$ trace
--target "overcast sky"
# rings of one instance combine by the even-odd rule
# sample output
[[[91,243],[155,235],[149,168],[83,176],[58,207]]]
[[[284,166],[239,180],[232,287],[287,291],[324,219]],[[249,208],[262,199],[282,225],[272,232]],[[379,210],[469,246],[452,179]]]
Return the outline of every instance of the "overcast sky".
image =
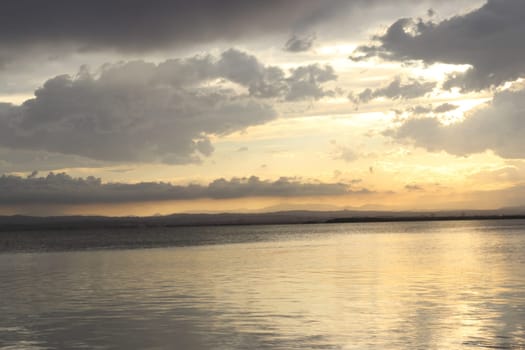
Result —
[[[399,0],[316,0],[74,1],[4,0],[0,17],[0,214],[78,214],[149,215],[155,213],[233,211],[304,208],[319,209],[483,209],[525,205],[525,60],[525,2],[518,0]]]

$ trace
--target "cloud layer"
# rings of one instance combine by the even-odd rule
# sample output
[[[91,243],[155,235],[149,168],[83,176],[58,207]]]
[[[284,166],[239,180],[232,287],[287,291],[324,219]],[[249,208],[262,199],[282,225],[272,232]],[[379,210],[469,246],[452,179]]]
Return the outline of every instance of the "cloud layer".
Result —
[[[181,186],[160,182],[143,182],[134,184],[116,183],[102,183],[101,179],[93,177],[81,178],[74,178],[64,173],[55,174],[51,173],[44,177],[40,177],[35,173],[27,177],[11,176],[4,175],[0,177],[0,204],[8,205],[45,203],[57,204],[117,203],[168,200],[187,200],[208,198],[215,199],[226,199],[256,197],[304,197],[348,195],[353,193],[366,194],[367,190],[352,191],[348,185],[341,183],[311,183],[303,182],[299,179],[283,177],[275,181],[263,180],[255,176],[247,178],[217,179],[207,185],[192,184],[185,186]]]
[[[459,87],[464,91],[480,90],[525,76],[525,62],[522,58],[525,53],[525,45],[523,39],[525,32],[525,7],[522,0],[489,0],[484,6],[464,15],[459,15],[438,23],[426,22],[420,19],[402,18],[391,25],[384,35],[376,36],[377,44],[361,46],[352,55],[353,60],[360,60],[375,56],[388,60],[404,61],[417,60],[430,64],[438,62],[472,66],[465,72],[451,76],[445,84],[444,88]]]
[[[286,72],[279,68],[262,64],[256,57],[231,48],[216,58],[210,55],[179,59],[171,59],[158,64],[139,61],[105,65],[98,75],[84,68],[74,77],[63,75],[51,79],[35,92],[35,98],[26,101],[20,106],[0,104],[0,145],[8,148],[44,151],[81,156],[104,161],[185,163],[198,161],[200,155],[209,156],[214,149],[208,136],[226,134],[270,121],[277,116],[268,99],[292,101],[321,98],[333,93],[323,88],[322,84],[337,79],[332,67],[315,65],[301,66]]]
[[[280,0],[247,2],[242,0],[226,0],[218,2],[211,0],[183,1],[152,0],[147,3],[139,0],[115,1],[110,2],[97,0],[77,4],[66,0],[57,0],[47,3],[22,0],[8,0],[2,3],[2,11],[0,17],[0,46],[17,46],[50,43],[57,41],[67,44],[78,43],[85,49],[94,49],[107,47],[128,50],[144,50],[172,44],[181,45],[196,42],[205,42],[221,39],[230,40],[246,35],[258,34],[292,28],[301,28],[334,14],[335,9],[344,6],[344,2],[331,0],[320,2],[313,0]]]
[[[139,53],[206,44],[264,37],[277,34],[287,36],[293,33],[310,33],[312,27],[324,23],[329,23],[337,17],[347,18],[353,13],[361,14],[363,9],[387,2],[383,0],[273,0],[261,1],[227,0],[218,1],[212,0],[151,0],[146,3],[140,0],[112,1],[94,0],[80,3],[63,0],[47,2],[24,0],[7,0],[2,2],[0,14],[0,64],[11,62],[17,57],[33,52],[63,53],[72,52],[114,51]]]

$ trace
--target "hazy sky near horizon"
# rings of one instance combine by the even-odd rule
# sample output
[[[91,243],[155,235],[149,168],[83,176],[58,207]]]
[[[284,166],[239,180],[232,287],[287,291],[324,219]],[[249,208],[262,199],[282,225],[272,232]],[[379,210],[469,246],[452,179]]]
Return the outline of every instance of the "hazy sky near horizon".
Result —
[[[525,60],[525,2],[518,0],[405,0],[395,1],[377,0],[161,1],[31,1],[7,0],[0,14],[0,175],[0,214],[79,214],[144,215],[175,212],[353,208],[399,210],[484,209],[525,205]]]

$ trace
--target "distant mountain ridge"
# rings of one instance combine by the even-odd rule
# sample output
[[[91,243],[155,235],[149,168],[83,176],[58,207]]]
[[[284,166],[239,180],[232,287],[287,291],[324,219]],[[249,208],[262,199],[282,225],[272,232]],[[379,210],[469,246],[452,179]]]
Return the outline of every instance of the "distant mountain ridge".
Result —
[[[493,210],[456,210],[431,212],[427,211],[365,211],[351,210],[329,211],[317,211],[301,210],[260,213],[179,214],[174,214],[162,216],[152,216],[138,217],[134,216],[124,217],[89,216],[60,216],[42,217],[18,215],[8,216],[0,216],[0,231],[17,230],[59,229],[151,227],[227,225],[254,225],[277,224],[296,224],[342,222],[371,222],[429,220],[480,219],[525,218],[525,207],[513,207]]]

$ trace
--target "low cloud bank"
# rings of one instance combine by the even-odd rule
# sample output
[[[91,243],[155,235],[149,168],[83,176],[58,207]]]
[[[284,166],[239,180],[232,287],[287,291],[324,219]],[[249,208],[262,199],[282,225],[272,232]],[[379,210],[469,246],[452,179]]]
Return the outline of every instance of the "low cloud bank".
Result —
[[[338,183],[305,182],[298,178],[282,177],[274,181],[261,179],[255,176],[229,179],[219,178],[206,185],[195,184],[183,185],[176,185],[164,182],[143,182],[131,184],[123,183],[103,183],[101,179],[91,176],[84,178],[75,178],[65,173],[50,173],[46,176],[40,177],[35,172],[27,177],[8,175],[0,176],[0,204],[8,205],[23,204],[78,204],[101,203],[118,203],[167,200],[187,200],[208,198],[213,199],[228,199],[254,197],[300,197],[335,196],[370,193],[365,189],[352,190],[348,184]]]

